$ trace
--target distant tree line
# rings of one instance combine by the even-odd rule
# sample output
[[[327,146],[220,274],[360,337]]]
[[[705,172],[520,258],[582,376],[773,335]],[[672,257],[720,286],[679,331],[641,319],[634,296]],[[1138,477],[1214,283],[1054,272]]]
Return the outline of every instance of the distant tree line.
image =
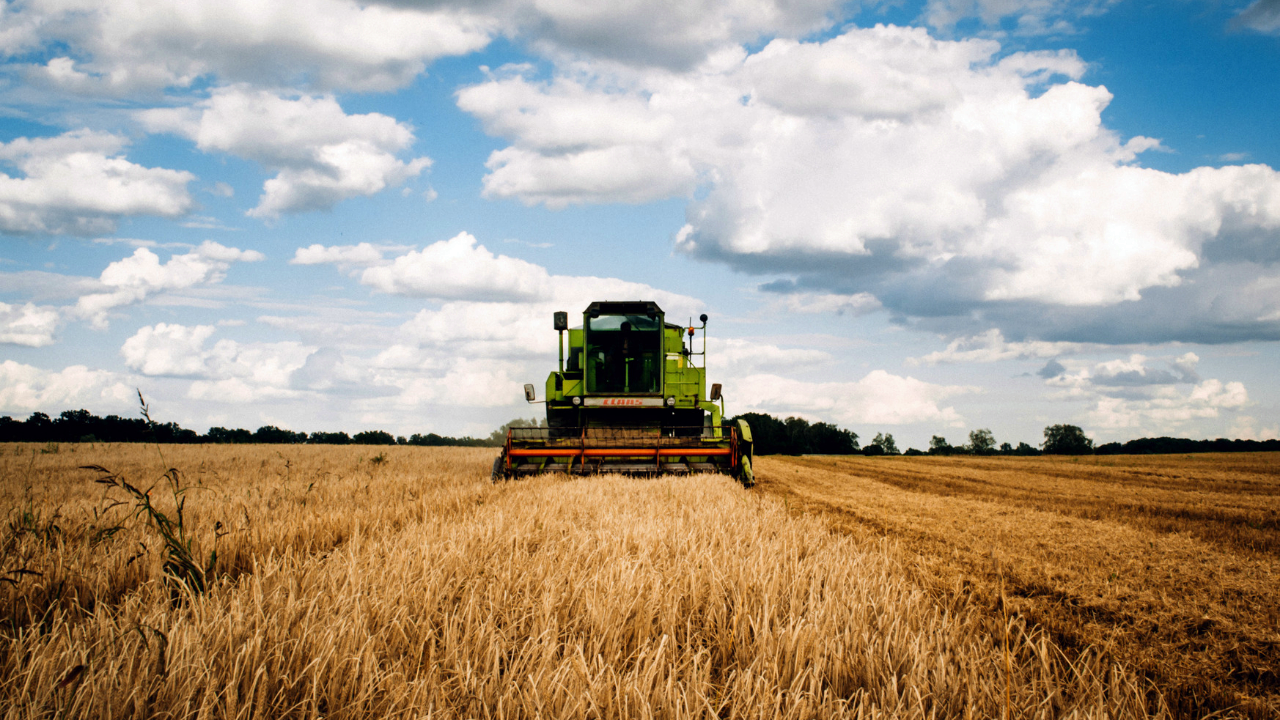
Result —
[[[1055,455],[1071,455],[1090,454],[1094,452],[1093,440],[1087,437],[1082,429],[1075,425],[1057,424],[1044,428],[1044,442],[1038,447],[1020,441],[1016,447],[1007,442],[997,445],[993,433],[988,429],[977,429],[969,433],[969,443],[953,447],[943,436],[932,436],[927,454],[936,455],[1031,456],[1044,454]],[[926,454],[909,450],[906,454]]]
[[[1167,437],[1134,439],[1124,443],[1112,442],[1096,446],[1080,427],[1064,423],[1045,427],[1044,442],[1038,447],[1020,441],[1016,447],[1007,442],[998,445],[990,429],[977,429],[968,434],[969,443],[953,446],[943,436],[932,436],[927,452],[911,448],[901,453],[891,433],[879,433],[864,447],[860,447],[857,433],[823,422],[812,423],[796,416],[780,419],[765,413],[745,413],[730,420],[745,419],[751,426],[756,454],[910,455],[1001,455],[1024,456],[1046,454],[1080,455],[1155,454],[1280,451],[1280,440],[1197,440]],[[503,445],[509,428],[546,427],[545,420],[516,418],[484,438],[442,436],[434,433],[398,436],[376,429],[349,435],[345,432],[296,432],[269,425],[251,431],[240,428],[213,427],[203,435],[175,424],[150,422],[142,418],[125,418],[111,414],[103,419],[83,410],[65,411],[55,418],[37,411],[24,421],[0,415],[0,442],[154,442],[163,443],[392,445],[497,447]]]
[[[1095,447],[1094,442],[1080,427],[1067,424],[1050,425],[1044,429],[1044,441],[1037,447],[1021,441],[1015,446],[1007,442],[997,443],[990,429],[977,429],[968,434],[969,443],[952,446],[943,436],[933,435],[926,452],[910,447],[904,452],[900,451],[892,434],[879,432],[865,447],[859,447],[858,434],[822,422],[811,424],[802,419],[791,417],[784,420],[762,413],[746,413],[732,419],[745,419],[751,426],[756,454],[826,454],[903,455],[910,456],[937,455],[1026,456],[1045,455],[1183,454],[1187,453],[1280,451],[1280,440],[1195,440],[1169,437],[1136,439],[1123,443],[1112,442]]]
[[[41,412],[33,413],[25,422],[6,416],[0,417],[0,442],[131,442],[245,444],[300,444],[458,446],[497,446],[491,438],[451,437],[429,433],[425,435],[396,436],[381,430],[363,431],[350,436],[345,432],[296,432],[268,425],[254,431],[238,428],[211,427],[205,435],[183,428],[176,423],[151,423],[141,418],[125,418],[114,415],[100,418],[85,410],[65,411],[54,419]]]
[[[970,444],[952,447],[942,436],[932,436],[928,454],[948,455],[959,454],[1000,455],[1063,455],[1172,454],[1219,452],[1247,452],[1280,451],[1280,440],[1273,439],[1264,441],[1232,439],[1199,440],[1166,437],[1134,439],[1124,443],[1114,442],[1096,446],[1080,427],[1067,424],[1056,424],[1044,428],[1044,441],[1039,448],[1020,442],[1016,448],[1004,442],[997,449],[990,430],[975,430],[969,434]],[[906,454],[926,454],[909,449]]]
[[[1219,438],[1212,440],[1197,440],[1182,438],[1161,437],[1157,438],[1142,438],[1128,441],[1124,443],[1112,442],[1098,446],[1093,453],[1100,455],[1127,454],[1179,454],[1217,452],[1243,452],[1280,451],[1280,440],[1274,439],[1263,441]]]
[[[749,424],[756,454],[833,454],[846,455],[860,452],[857,434],[824,422],[810,423],[802,418],[791,417],[781,420],[770,415],[759,413],[747,413],[732,418],[731,422],[741,419]]]
[[[969,433],[970,443],[953,446],[944,437],[936,435],[931,437],[928,450],[924,452],[913,449],[907,450],[906,455],[976,455],[993,456],[997,455],[1014,456],[1029,456],[1043,454],[1041,449],[1020,441],[1016,447],[1007,442],[997,445],[990,429],[979,429]]]

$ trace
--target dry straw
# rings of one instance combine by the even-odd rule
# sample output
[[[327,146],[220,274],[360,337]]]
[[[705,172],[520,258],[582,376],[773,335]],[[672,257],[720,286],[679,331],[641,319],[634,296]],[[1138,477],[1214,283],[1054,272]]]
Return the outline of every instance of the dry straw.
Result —
[[[1089,457],[762,458],[757,465],[760,492],[826,518],[831,527],[866,542],[889,536],[898,541],[918,582],[940,594],[991,608],[990,616],[1009,613],[1043,628],[1062,648],[1099,647],[1149,681],[1179,717],[1246,718],[1264,720],[1280,717],[1280,570],[1280,453],[1242,453],[1230,455]]]
[[[31,447],[4,446],[0,491],[13,519],[24,508],[59,528],[39,533],[30,522],[7,525],[4,562],[30,571],[1,588],[0,704],[6,718],[92,717],[273,718],[504,718],[1147,717],[1161,710],[1145,686],[1091,650],[1067,654],[1015,617],[995,630],[979,610],[960,602],[940,601],[913,581],[908,558],[892,541],[862,541],[831,531],[820,518],[792,517],[783,504],[718,476],[640,480],[611,476],[489,485],[490,450],[390,448],[373,464],[367,448],[167,447],[167,462],[186,469],[186,528],[194,557],[206,557],[219,522],[218,560],[206,575],[206,590],[172,603],[161,537],[78,466],[93,463],[142,482],[163,472],[143,448],[100,445],[57,454],[30,455]]]

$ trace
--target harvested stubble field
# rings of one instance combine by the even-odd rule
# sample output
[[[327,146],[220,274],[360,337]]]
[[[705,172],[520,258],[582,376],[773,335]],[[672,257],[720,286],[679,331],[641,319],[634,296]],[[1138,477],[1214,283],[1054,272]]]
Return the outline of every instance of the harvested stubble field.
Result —
[[[1137,631],[1104,614],[1132,601],[1119,592],[1129,582],[1147,603],[1165,602],[1170,622],[1200,612],[1195,603],[1205,601],[1209,618],[1179,632],[1263,643],[1263,626],[1275,627],[1275,592],[1262,588],[1274,560],[1274,505],[1260,536],[1232,535],[1230,543],[1197,536],[1216,526],[1142,525],[1121,503],[1160,505],[1129,492],[1109,495],[1117,501],[1037,507],[1035,477],[1020,484],[950,478],[985,470],[975,461],[762,459],[760,490],[746,491],[720,475],[636,480],[612,476],[489,484],[492,450],[406,447],[64,445],[0,445],[0,713],[5,717],[1016,717],[1016,718],[1165,716],[1163,691],[1195,692],[1200,677],[1217,703],[1229,695],[1274,708],[1274,674],[1248,680],[1208,677],[1193,651],[1186,672],[1135,650]],[[1221,505],[1250,519],[1253,505],[1274,502],[1274,466],[1254,460],[1264,480],[1228,480],[1212,491],[1236,499]],[[185,501],[181,525],[164,470],[177,467]],[[1081,482],[1071,466],[1047,461],[1039,470],[1058,468],[1062,491]],[[1045,601],[1027,590],[1038,577],[1064,596]],[[152,488],[153,514],[123,486]],[[1245,650],[1251,659],[1274,658],[1260,643]],[[948,475],[950,484],[924,485],[930,474]],[[1133,489],[1163,497],[1153,480]]]
[[[894,538],[910,561],[914,581],[944,597],[964,597],[976,606],[999,607],[1046,632],[1063,651],[1095,646],[1160,689],[1173,714],[1184,717],[1280,718],[1280,453],[1175,456],[838,458],[760,458],[757,464],[763,493],[783,498],[794,513],[819,513],[831,527],[865,543],[883,537]]]

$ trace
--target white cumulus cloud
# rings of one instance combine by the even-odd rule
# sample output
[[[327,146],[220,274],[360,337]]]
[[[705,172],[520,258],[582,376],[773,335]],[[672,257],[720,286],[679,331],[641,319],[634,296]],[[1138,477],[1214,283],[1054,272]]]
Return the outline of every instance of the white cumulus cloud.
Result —
[[[145,247],[137,248],[132,256],[112,263],[101,273],[100,282],[109,290],[81,296],[72,310],[75,315],[89,320],[98,328],[106,327],[108,313],[115,308],[143,301],[159,292],[184,289],[202,285],[221,282],[232,263],[260,261],[265,258],[260,252],[227,247],[212,241],[208,241],[186,254],[171,256],[168,262],[161,263],[158,255]]]
[[[966,422],[953,407],[939,406],[948,398],[974,391],[973,388],[939,385],[874,369],[857,382],[807,382],[773,374],[759,374],[733,379],[725,384],[725,396],[737,408],[783,416],[795,414],[837,422],[844,425],[905,425],[926,422],[961,428]]]
[[[58,371],[47,370],[9,360],[0,362],[0,412],[30,412],[39,411],[54,415],[62,409],[98,408],[119,409],[136,406],[137,399],[135,387],[126,376],[109,371],[93,369],[80,365],[70,366]]]
[[[516,258],[492,254],[469,233],[463,232],[448,240],[434,243],[421,251],[414,251],[398,257],[387,266],[366,268],[361,277],[362,283],[385,293],[420,297],[498,301],[529,301],[545,297],[551,289],[550,276],[544,268]]]
[[[544,55],[562,58],[595,57],[641,66],[689,67],[724,46],[780,35],[799,36],[831,25],[840,9],[838,0],[693,0],[677,3],[655,0],[585,3],[574,0],[480,0],[461,2],[360,2],[356,0],[161,0],[103,3],[90,0],[29,0],[0,7],[0,51],[15,54],[47,47],[52,58],[27,67],[27,79],[75,93],[124,95],[195,86],[205,79],[218,83],[252,83],[262,87],[306,87],[316,90],[390,91],[408,84],[436,59],[479,51],[501,34],[525,42]]]
[[[21,178],[0,172],[0,232],[14,234],[62,234],[87,235],[113,232],[119,218],[142,215],[176,217],[187,213],[193,205],[186,186],[195,177],[191,173],[161,168],[149,168],[130,162],[121,155],[126,142],[121,136],[87,130],[78,130],[47,138],[19,138],[0,145],[0,166],[9,165],[21,172]]]
[[[356,245],[338,246],[324,246],[320,244],[313,244],[304,248],[298,248],[289,263],[300,265],[333,264],[343,266],[366,266],[380,264],[383,259],[383,249],[367,242],[362,242]]]
[[[9,11],[12,30],[0,34],[0,41],[26,48],[42,43],[71,45],[86,59],[80,63],[64,56],[31,70],[32,77],[72,91],[116,94],[191,85],[202,78],[215,77],[225,82],[251,82],[269,86],[301,84],[323,89],[387,91],[405,85],[437,57],[464,54],[484,47],[499,26],[499,19],[456,4],[417,8],[342,0],[158,0],[102,3],[89,0],[27,0],[18,11]]]
[[[1161,434],[1180,434],[1186,432],[1194,422],[1219,417],[1223,410],[1238,410],[1248,404],[1248,394],[1243,384],[1235,381],[1224,383],[1215,379],[1204,380],[1185,393],[1173,387],[1163,387],[1145,397],[1125,397],[1101,396],[1087,415],[1090,425],[1107,430],[1126,430],[1144,435]]]
[[[1121,0],[928,0],[920,19],[938,29],[949,30],[965,19],[976,19],[988,26],[999,27],[1005,19],[1011,21],[1014,34],[1025,35],[1038,35],[1054,33],[1069,34],[1078,32],[1073,21],[1105,12]]]
[[[35,305],[29,302],[21,306],[0,302],[0,343],[16,344],[31,347],[43,347],[54,343],[54,335],[60,322],[60,314],[56,308]]]
[[[431,322],[423,326],[425,334],[454,337],[459,332],[473,332],[462,328],[493,328],[496,323],[484,321],[483,315],[492,311],[503,317],[540,312],[550,307],[554,310],[584,308],[591,301],[603,299],[640,299],[655,300],[674,317],[697,313],[700,304],[694,299],[642,284],[611,278],[553,275],[542,266],[517,258],[492,252],[465,230],[451,238],[387,259],[360,272],[361,283],[379,292],[401,296],[450,301],[451,311],[469,320],[475,312],[476,323],[443,321],[436,330]],[[370,246],[325,246],[316,244],[296,250],[293,262],[300,264],[328,263],[343,267],[373,264],[375,254],[382,259],[381,249]]]
[[[282,97],[274,93],[239,86],[217,90],[209,99],[188,108],[146,110],[138,113],[139,120],[151,131],[171,132],[190,138],[204,151],[226,152],[257,161],[278,174],[264,183],[264,192],[250,216],[272,218],[284,213],[328,208],[347,198],[371,195],[412,178],[431,165],[428,157],[401,160],[396,155],[411,146],[415,139],[411,128],[381,113],[347,115],[332,96]]]
[[[121,351],[127,366],[149,376],[180,376],[197,378],[189,387],[188,398],[221,402],[250,402],[267,398],[295,397],[300,393],[291,387],[292,374],[302,368],[316,348],[290,341],[267,343],[243,343],[223,338],[207,348],[205,343],[217,332],[214,326],[189,326],[161,323],[141,328],[123,344]]]
[[[365,402],[365,406],[386,408],[387,404],[404,409],[420,408],[424,406],[498,407],[511,405],[515,399],[522,398],[521,385],[529,380],[524,363],[482,358],[476,359],[459,358],[445,361],[437,371],[408,374],[376,373],[375,377],[384,385],[396,388],[396,392],[388,399]]]
[[[1185,435],[1209,421],[1226,416],[1239,426],[1243,419],[1237,414],[1251,403],[1247,390],[1242,382],[1200,378],[1196,368],[1200,359],[1194,352],[1188,352],[1179,356],[1155,359],[1136,352],[1127,357],[1097,362],[1065,359],[1059,373],[1045,379],[1046,385],[1057,389],[1054,398],[1081,401],[1091,405],[1083,418],[1090,426],[1117,436]]]
[[[691,66],[722,47],[752,41],[764,36],[801,36],[830,25],[841,4],[835,0],[688,0],[676,3],[659,0],[625,0],[603,3],[586,3],[575,0],[538,0],[509,4],[520,33],[534,39],[535,45],[552,54],[602,57],[614,62],[679,68]]]
[[[724,378],[743,377],[766,371],[785,372],[832,362],[834,358],[825,351],[804,347],[784,348],[772,343],[743,338],[721,338],[713,334],[707,342],[707,359],[713,376]],[[703,348],[699,336],[695,336],[693,349],[699,353]],[[695,358],[695,364],[702,366],[704,358]]]
[[[909,366],[964,362],[989,363],[1012,359],[1044,359],[1077,352],[1085,346],[1079,343],[1035,341],[1007,341],[998,329],[991,329],[980,335],[958,338],[950,342],[945,350],[933,352],[919,358],[908,358],[906,362]]]
[[[1267,166],[1202,167],[1176,175],[1139,166],[1138,156],[1161,145],[1148,137],[1121,138],[1101,123],[1112,96],[1106,88],[1081,83],[1086,66],[1072,51],[1001,54],[1000,44],[987,40],[939,41],[922,28],[879,27],[850,30],[823,42],[776,39],[757,52],[723,50],[689,71],[647,70],[581,61],[544,82],[517,67],[458,93],[458,104],[511,144],[491,154],[485,193],[550,206],[688,196],[687,225],[677,234],[678,249],[752,273],[793,275],[807,292],[869,298],[904,316],[964,315],[978,307],[1031,326],[1041,307],[1096,309],[1131,306],[1157,290],[1204,287],[1183,281],[1212,272],[1205,246],[1226,248],[1218,253],[1257,253],[1250,239],[1280,231],[1280,174]],[[1241,268],[1255,280],[1265,269],[1256,262]],[[1221,286],[1232,296],[1249,283]]]
[[[161,323],[155,326],[145,326],[124,342],[121,351],[127,366],[146,375],[198,376],[207,373],[203,344],[217,329],[213,326],[187,326]]]

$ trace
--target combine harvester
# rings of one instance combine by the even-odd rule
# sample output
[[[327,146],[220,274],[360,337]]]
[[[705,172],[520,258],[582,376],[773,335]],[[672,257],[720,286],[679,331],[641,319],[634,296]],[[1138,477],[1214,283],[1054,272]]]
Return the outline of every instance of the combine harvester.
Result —
[[[700,316],[701,328],[668,324],[661,308],[655,302],[633,301],[625,302],[592,302],[583,313],[583,326],[569,329],[567,312],[554,313],[554,329],[560,333],[560,367],[547,378],[545,401],[538,401],[533,384],[524,385],[528,402],[546,402],[546,428],[509,428],[503,452],[494,460],[493,481],[546,472],[574,474],[615,473],[646,474],[717,472],[729,474],[748,487],[753,486],[751,432],[745,420],[725,426],[720,383],[710,385],[709,401],[705,398],[706,314]],[[694,335],[699,329],[703,334],[701,352],[694,352]],[[569,353],[566,365],[564,332],[569,333]]]

